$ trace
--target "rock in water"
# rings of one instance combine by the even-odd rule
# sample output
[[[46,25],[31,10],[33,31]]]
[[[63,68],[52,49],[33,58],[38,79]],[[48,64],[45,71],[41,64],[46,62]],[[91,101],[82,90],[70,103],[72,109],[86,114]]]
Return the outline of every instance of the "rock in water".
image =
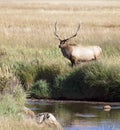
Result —
[[[62,126],[60,124],[53,115],[54,114],[48,113],[39,113],[40,114],[36,115],[35,119],[36,121],[40,126],[40,127],[44,128],[49,127],[47,128],[52,128],[58,130],[63,130]]]
[[[110,111],[112,107],[110,105],[106,105],[102,108],[106,111]]]

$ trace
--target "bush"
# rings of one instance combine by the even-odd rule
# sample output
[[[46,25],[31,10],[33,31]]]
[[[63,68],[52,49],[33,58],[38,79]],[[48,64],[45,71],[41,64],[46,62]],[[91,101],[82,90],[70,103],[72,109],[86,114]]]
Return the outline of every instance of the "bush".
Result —
[[[12,95],[7,95],[3,97],[2,98],[0,104],[1,104],[0,107],[0,115],[5,116],[13,116],[14,115],[15,116],[19,110],[19,108],[15,100]]]
[[[40,65],[40,63],[36,63],[38,64],[18,64],[16,69],[16,73],[20,80],[25,90],[29,90],[32,85],[33,84],[37,81],[43,79],[41,80],[46,80],[50,85],[51,87],[53,84],[56,76],[61,73],[60,67],[52,65]]]
[[[49,65],[38,65],[40,64],[34,65],[23,65],[18,73],[20,77],[21,81],[25,87],[28,86],[33,88],[31,90],[30,88],[31,95],[38,98],[47,98],[64,99],[85,100],[106,101],[119,101],[120,99],[119,93],[120,91],[120,68],[117,64],[116,66],[112,64],[110,66],[108,63],[96,62],[91,62],[91,63],[80,65],[74,69],[70,69],[66,71],[63,73],[59,66]],[[48,87],[43,87],[43,86],[47,86]]]
[[[65,75],[58,75],[55,79],[54,85],[52,87],[51,93],[51,97],[57,99],[64,99],[64,95],[65,97],[64,92],[64,88],[63,90],[64,86],[64,82],[66,77]]]
[[[17,88],[15,89],[13,94],[11,94],[1,95],[0,100],[0,116],[4,116],[17,117],[17,115],[23,108],[24,104],[26,100],[25,99],[25,94],[21,87],[22,86],[18,86],[14,88]]]
[[[0,66],[0,93],[3,94],[9,94],[7,93],[12,94],[14,90],[16,87],[16,86],[20,86],[18,85],[22,86],[21,85],[20,81],[18,79],[15,75],[15,74],[10,66],[5,65],[1,65],[3,66]]]
[[[37,68],[34,64],[34,66],[30,64],[24,64],[20,63],[20,64],[15,65],[16,69],[16,74],[19,78],[21,82],[21,83],[25,90],[29,90],[31,86],[34,82],[35,76],[37,72]]]
[[[40,80],[38,81],[31,87],[30,92],[31,96],[38,98],[49,98],[50,96],[50,89],[49,84],[45,81],[47,80]]]
[[[46,65],[44,66],[39,66],[38,70],[37,71],[36,78],[35,76],[35,81],[40,80],[42,79],[47,81],[50,85],[51,87],[53,85],[56,77],[58,75],[62,72],[61,71],[60,67],[52,65]]]
[[[85,86],[86,88],[86,83],[84,82],[85,74],[84,72],[81,68],[76,70],[72,72],[71,72],[66,75],[62,76],[62,75],[57,77],[56,79],[55,86],[54,86],[59,94],[56,95],[60,97],[58,98],[67,99],[81,99],[85,98],[84,93],[83,95],[84,91]]]
[[[118,93],[120,92],[120,69],[119,67],[111,66],[106,66],[105,64],[99,63],[92,63],[76,68],[74,71],[69,73],[69,74],[62,76],[57,76],[55,82],[53,89],[54,93],[53,97],[59,98],[79,100],[85,100],[104,101],[119,101],[120,99],[120,97]]]
[[[17,85],[14,90],[12,96],[13,94],[14,99],[15,97],[15,101],[16,101],[18,106],[23,107],[24,107],[26,99],[26,94],[23,89],[22,86],[18,85]]]

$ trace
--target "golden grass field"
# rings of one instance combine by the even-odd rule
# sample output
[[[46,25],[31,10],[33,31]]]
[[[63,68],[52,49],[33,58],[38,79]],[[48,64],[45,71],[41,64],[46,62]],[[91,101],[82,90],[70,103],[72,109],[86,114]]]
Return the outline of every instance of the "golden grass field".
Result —
[[[70,41],[77,44],[88,45],[88,44],[93,45],[100,45],[103,50],[103,55],[102,60],[106,62],[106,60],[111,63],[111,57],[113,65],[113,59],[115,63],[120,63],[120,54],[119,56],[120,48],[120,1],[118,0],[85,0],[86,1],[80,0],[66,0],[68,1],[60,0],[23,0],[11,0],[1,1],[0,3],[0,62],[3,63],[13,64],[16,62],[26,62],[28,63],[38,59],[42,64],[55,63],[63,65],[67,63],[68,65],[68,61],[63,57],[58,47],[59,42],[54,35],[54,25],[57,20],[58,24],[58,28],[59,28],[58,32],[61,38],[65,38],[71,36],[76,30],[78,23],[81,23],[81,28],[76,38],[74,38]]]

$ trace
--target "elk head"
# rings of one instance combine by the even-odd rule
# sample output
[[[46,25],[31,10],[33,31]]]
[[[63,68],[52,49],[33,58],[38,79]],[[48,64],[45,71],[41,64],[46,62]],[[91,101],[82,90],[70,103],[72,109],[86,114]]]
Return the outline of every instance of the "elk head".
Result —
[[[75,33],[75,34],[68,38],[62,40],[58,35],[57,32],[57,21],[55,24],[55,32],[54,33],[57,38],[60,42],[59,48],[62,48],[66,42],[72,38],[76,37],[78,32],[80,28],[80,24],[79,24],[77,29]]]

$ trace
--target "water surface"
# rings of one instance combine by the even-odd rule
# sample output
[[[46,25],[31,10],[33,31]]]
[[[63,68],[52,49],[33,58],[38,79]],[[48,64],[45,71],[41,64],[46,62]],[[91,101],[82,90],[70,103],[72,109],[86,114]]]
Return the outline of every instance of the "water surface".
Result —
[[[29,100],[26,105],[37,114],[38,113],[45,112],[49,112],[53,114],[66,130],[120,130],[120,104],[118,103],[111,104],[112,108],[110,111],[104,111],[103,109],[104,103],[84,102],[64,101],[40,100],[35,101],[33,100]]]

